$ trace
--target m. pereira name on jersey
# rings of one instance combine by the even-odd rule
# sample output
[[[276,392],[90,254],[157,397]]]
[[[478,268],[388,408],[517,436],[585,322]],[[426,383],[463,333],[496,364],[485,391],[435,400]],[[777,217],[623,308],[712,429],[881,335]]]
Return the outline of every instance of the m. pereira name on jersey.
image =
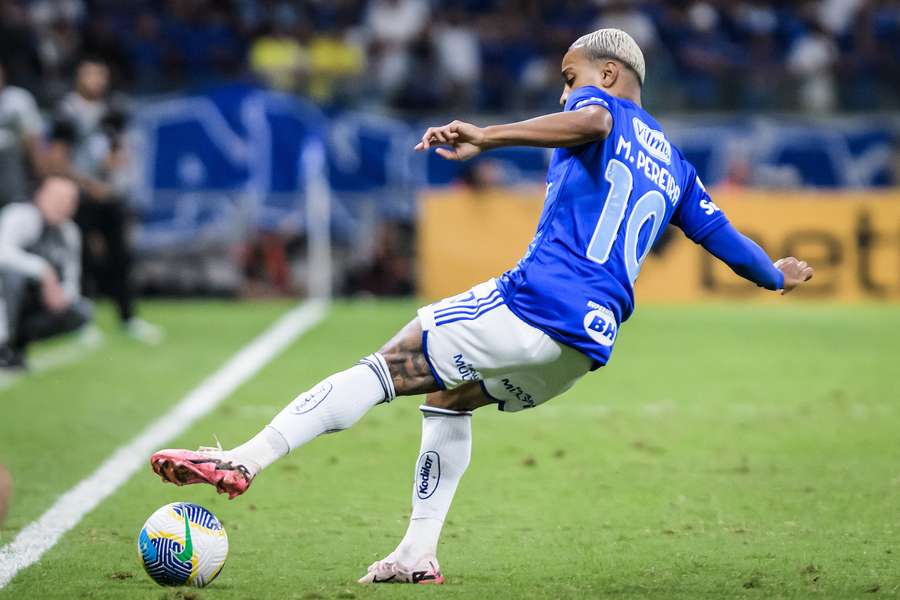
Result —
[[[620,157],[635,166],[635,171],[643,175],[665,193],[672,205],[676,204],[681,196],[681,189],[669,170],[661,166],[648,155],[638,148],[636,156],[632,152],[632,144],[621,135],[618,139],[615,153],[616,157]]]

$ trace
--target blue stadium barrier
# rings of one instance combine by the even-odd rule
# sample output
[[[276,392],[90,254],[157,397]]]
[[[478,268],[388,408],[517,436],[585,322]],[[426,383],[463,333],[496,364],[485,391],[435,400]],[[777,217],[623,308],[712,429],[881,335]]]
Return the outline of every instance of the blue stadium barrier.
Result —
[[[447,185],[459,179],[470,166],[411,151],[425,124],[371,113],[342,112],[326,115],[314,105],[296,97],[244,85],[231,85],[185,96],[163,98],[143,103],[136,112],[134,141],[139,176],[134,195],[144,223],[141,247],[170,243],[191,243],[199,233],[240,235],[242,229],[302,231],[305,177],[300,167],[302,154],[312,143],[325,145],[332,198],[334,236],[352,241],[368,217],[408,221],[415,217],[416,192],[426,185]],[[696,166],[705,183],[716,185],[738,164],[751,166],[751,184],[772,186],[871,187],[890,185],[892,152],[900,126],[874,117],[818,121],[795,118],[694,117],[662,120],[672,139]],[[518,148],[495,151],[476,160],[491,160],[507,183],[539,183],[544,179],[550,152],[540,149]]]

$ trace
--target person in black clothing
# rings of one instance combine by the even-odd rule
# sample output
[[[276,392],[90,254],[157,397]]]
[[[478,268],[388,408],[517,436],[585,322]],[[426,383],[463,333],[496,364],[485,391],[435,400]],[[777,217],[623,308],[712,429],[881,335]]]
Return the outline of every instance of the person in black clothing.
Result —
[[[124,331],[130,336],[145,343],[158,343],[163,336],[160,329],[136,316],[134,291],[131,280],[133,257],[128,238],[130,215],[126,200],[128,187],[125,150],[123,140],[126,119],[123,111],[114,107],[108,98],[110,70],[101,59],[85,58],[78,65],[75,89],[63,99],[58,112],[59,120],[54,128],[48,150],[48,163],[55,171],[69,174],[79,185],[82,195],[75,221],[81,229],[84,238],[83,257],[85,288],[89,295],[104,294],[114,300]]]

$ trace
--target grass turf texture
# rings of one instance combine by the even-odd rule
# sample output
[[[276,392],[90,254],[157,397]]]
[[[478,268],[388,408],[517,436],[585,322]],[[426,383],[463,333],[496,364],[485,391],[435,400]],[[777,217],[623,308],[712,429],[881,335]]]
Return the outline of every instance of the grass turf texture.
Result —
[[[643,307],[623,329],[611,366],[585,378],[570,393],[530,412],[508,415],[484,408],[474,418],[473,460],[450,514],[439,555],[448,583],[442,588],[355,585],[367,565],[392,549],[405,531],[411,476],[419,442],[418,399],[401,399],[375,409],[351,431],[322,438],[264,472],[245,497],[229,502],[206,486],[182,488],[161,484],[148,467],[90,514],[36,565],[21,573],[1,594],[1,598],[393,598],[728,597],[738,598],[888,596],[900,595],[900,443],[900,397],[895,363],[900,351],[900,311],[895,307],[736,307]],[[116,448],[174,403],[284,310],[287,304],[147,303],[145,314],[169,330],[165,345],[148,349],[111,334],[105,347],[77,364],[24,380],[0,394],[0,456],[16,479],[16,494],[0,543],[4,543]],[[189,447],[210,443],[215,432],[227,447],[245,440],[296,394],[375,348],[413,315],[414,303],[339,303],[325,320],[172,445]],[[205,591],[159,589],[141,570],[135,536],[146,517],[160,505],[177,500],[196,502],[218,514],[228,532],[232,552],[221,577]],[[104,312],[105,330],[112,330],[112,317]]]

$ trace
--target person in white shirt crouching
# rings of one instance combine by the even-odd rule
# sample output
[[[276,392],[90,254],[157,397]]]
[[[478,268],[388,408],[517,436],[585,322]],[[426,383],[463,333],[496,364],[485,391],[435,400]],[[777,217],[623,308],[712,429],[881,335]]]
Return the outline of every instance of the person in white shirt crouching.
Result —
[[[35,194],[33,203],[12,203],[0,210],[0,369],[26,368],[26,348],[30,342],[79,329],[91,321],[93,311],[91,302],[81,296],[80,286],[81,266],[81,236],[72,218],[77,207],[79,191],[74,181],[63,177],[53,176],[44,180]]]

